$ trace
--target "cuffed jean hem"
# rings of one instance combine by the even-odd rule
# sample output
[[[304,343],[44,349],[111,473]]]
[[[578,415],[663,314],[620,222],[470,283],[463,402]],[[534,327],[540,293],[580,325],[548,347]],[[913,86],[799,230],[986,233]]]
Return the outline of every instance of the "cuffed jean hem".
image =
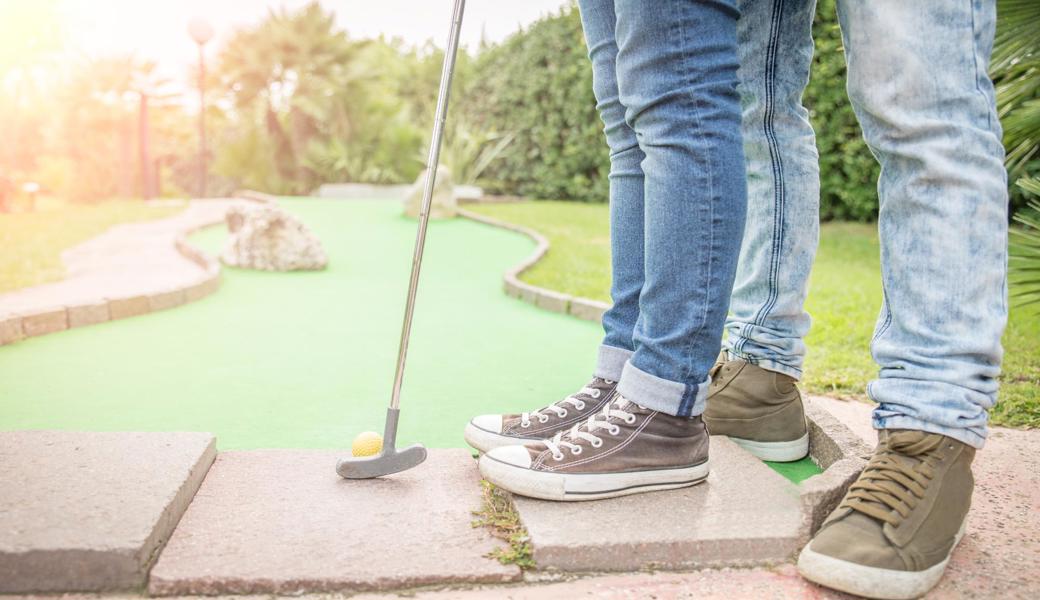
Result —
[[[740,352],[736,352],[732,349],[733,345],[727,343],[726,351],[730,357],[734,357],[746,360],[749,363],[770,371],[776,372],[790,376],[796,380],[800,380],[802,376],[802,369],[789,366],[772,359],[759,357]]]
[[[617,389],[623,397],[643,407],[675,416],[697,416],[704,412],[710,383],[710,377],[697,384],[689,385],[661,378],[641,370],[630,363],[625,364]]]
[[[879,417],[875,415],[871,417],[874,429],[907,429],[939,434],[953,438],[977,449],[982,449],[986,439],[986,435],[981,435],[973,429],[946,427],[907,416],[897,416]]]
[[[611,381],[620,381],[625,365],[633,354],[633,352],[624,349],[606,345],[601,345],[599,348],[596,366],[594,376],[603,379]]]

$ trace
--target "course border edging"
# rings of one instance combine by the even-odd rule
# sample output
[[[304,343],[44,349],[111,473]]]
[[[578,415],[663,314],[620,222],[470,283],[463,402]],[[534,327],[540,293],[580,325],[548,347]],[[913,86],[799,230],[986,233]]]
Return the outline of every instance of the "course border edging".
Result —
[[[109,295],[102,292],[96,298],[76,303],[41,306],[0,315],[0,346],[8,345],[28,338],[169,309],[207,297],[220,288],[222,268],[218,259],[210,256],[187,241],[188,236],[203,228],[221,223],[224,219],[223,210],[219,216],[194,223],[176,234],[173,241],[176,252],[201,268],[201,276],[187,283],[160,290],[145,290],[136,294]],[[274,196],[246,190],[235,194],[236,198],[257,202],[274,202]],[[184,210],[189,210],[193,202],[206,202],[213,199],[191,200]],[[172,219],[181,217],[183,212],[167,218]]]
[[[865,465],[872,450],[844,425],[824,409],[814,403],[810,397],[805,397],[805,403],[810,439],[810,458],[824,471],[797,484],[803,519],[803,543],[807,541],[819,528],[827,516],[836,506]],[[574,316],[581,319],[599,322],[610,305],[606,303],[570,295],[525,283],[518,278],[543,258],[550,248],[548,240],[537,231],[460,208],[457,215],[477,222],[523,234],[536,242],[536,249],[523,260],[503,273],[503,284],[506,294],[550,311]]]
[[[567,294],[530,284],[520,280],[520,276],[539,262],[550,249],[550,244],[544,236],[535,230],[482,215],[459,207],[457,215],[481,223],[519,233],[525,235],[536,243],[534,251],[523,260],[506,271],[503,275],[503,286],[506,294],[552,312],[567,314],[585,320],[599,322],[610,305],[603,302]]]

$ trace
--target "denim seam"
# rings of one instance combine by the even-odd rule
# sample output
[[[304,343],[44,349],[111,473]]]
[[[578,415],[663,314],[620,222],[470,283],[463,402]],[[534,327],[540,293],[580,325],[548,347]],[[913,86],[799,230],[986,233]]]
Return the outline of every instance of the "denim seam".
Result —
[[[972,52],[975,89],[982,96],[984,105],[987,107],[985,111],[987,122],[987,127],[992,130],[993,126],[992,119],[992,111],[989,107],[989,99],[986,94],[979,85],[980,70],[978,59],[978,24],[976,18],[976,4],[973,0],[969,0],[971,19],[972,41],[971,53]],[[988,76],[988,72],[985,76]]]
[[[882,308],[885,313],[885,318],[882,323],[877,329],[871,340],[871,344],[878,340],[888,329],[892,322],[892,313],[888,305],[887,294],[885,290],[884,284],[882,284],[883,303]]]
[[[772,243],[767,298],[750,324],[745,326],[745,335],[738,340],[736,350],[742,351],[748,339],[747,330],[754,325],[762,325],[777,300],[778,292],[777,280],[783,239],[783,209],[785,198],[782,163],[773,125],[773,116],[775,109],[775,74],[780,35],[784,0],[774,0],[773,12],[771,20],[770,41],[767,52],[765,82],[765,107],[762,126],[765,136],[768,141],[774,182],[774,210]]]
[[[698,331],[691,332],[683,349],[683,369],[682,380],[686,389],[677,412],[681,415],[688,414],[692,409],[697,394],[690,394],[690,385],[686,383],[690,378],[692,370],[692,348],[698,332],[703,329],[708,317],[708,312],[711,305],[710,290],[711,286],[707,285],[705,289],[706,299],[702,306],[702,312],[699,323]],[[683,50],[683,69],[686,82],[689,87],[695,87],[691,72],[690,57],[685,38],[686,27],[676,22],[673,30],[678,32],[680,40],[680,46]],[[714,211],[713,206],[715,196],[713,175],[711,167],[705,168],[705,174],[708,192],[708,213],[709,222],[713,222]],[[714,227],[709,227],[707,270],[707,281],[711,280],[715,241]],[[696,122],[696,132],[703,132],[700,116],[694,101],[695,97],[691,94],[686,97],[686,102],[691,108],[690,113]],[[699,146],[706,156],[710,156],[703,138],[703,133],[699,133],[694,141]]]

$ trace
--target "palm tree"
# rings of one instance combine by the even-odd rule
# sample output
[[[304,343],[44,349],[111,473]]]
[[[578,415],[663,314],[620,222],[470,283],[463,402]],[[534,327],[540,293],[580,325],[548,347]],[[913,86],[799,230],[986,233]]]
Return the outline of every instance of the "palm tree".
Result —
[[[240,31],[233,37],[221,54],[218,72],[244,122],[260,116],[271,142],[273,165],[281,177],[289,181],[297,191],[303,191],[315,182],[302,158],[314,139],[328,136],[349,137],[351,117],[344,98],[349,97],[369,74],[357,71],[354,59],[364,44],[351,42],[344,32],[336,29],[333,14],[325,12],[315,1],[297,11],[276,10],[257,27]]]
[[[1040,19],[1040,3],[1035,0],[1000,0],[998,7],[998,20],[992,70],[997,85],[998,109],[1004,129],[1004,141],[1007,152],[1007,164],[1010,178],[1022,193],[1040,198],[1040,35],[1036,32]],[[1012,280],[1016,288],[1014,295],[1024,306],[1040,302],[1040,203],[1034,200],[1014,217],[1021,227],[1013,229],[1010,261]]]

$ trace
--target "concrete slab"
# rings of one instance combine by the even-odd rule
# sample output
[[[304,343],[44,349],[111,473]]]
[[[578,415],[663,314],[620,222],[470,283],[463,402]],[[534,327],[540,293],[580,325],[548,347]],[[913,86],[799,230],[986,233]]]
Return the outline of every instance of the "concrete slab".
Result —
[[[478,474],[471,456],[464,449],[432,450],[427,461],[413,470],[376,480],[346,481],[337,476],[333,467],[343,452],[319,450],[258,450],[221,453],[198,494],[151,573],[148,591],[154,595],[215,594],[284,594],[373,591],[461,583],[502,582],[520,579],[520,570],[484,556],[501,544],[481,528],[473,528],[471,511],[480,507],[481,499]]]
[[[130,590],[144,585],[149,566],[191,500],[215,456],[214,437],[200,433],[96,433],[44,431],[0,431],[0,593]]]
[[[690,488],[592,502],[558,503],[515,497],[515,504],[532,542],[535,560],[540,568],[572,572],[607,571],[634,571],[647,568],[678,569],[771,563],[789,560],[795,555],[802,532],[802,517],[798,488],[724,437],[711,439],[711,474],[706,482]]]

